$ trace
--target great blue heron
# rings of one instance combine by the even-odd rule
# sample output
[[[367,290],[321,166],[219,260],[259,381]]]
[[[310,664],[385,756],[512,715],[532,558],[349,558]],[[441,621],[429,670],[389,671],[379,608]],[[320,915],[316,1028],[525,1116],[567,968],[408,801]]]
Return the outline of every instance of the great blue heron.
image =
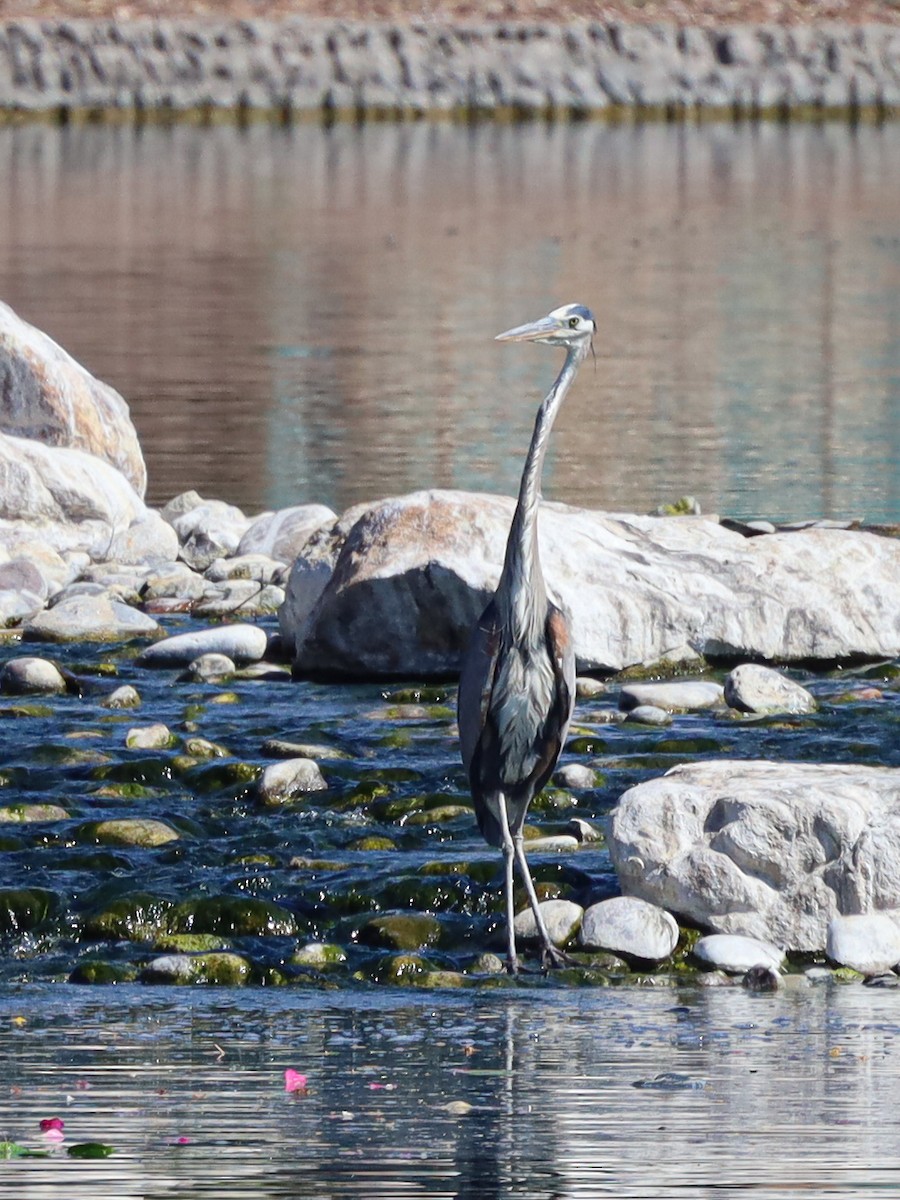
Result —
[[[462,758],[467,771],[479,827],[487,843],[503,848],[509,973],[518,971],[514,924],[514,861],[519,865],[543,947],[544,965],[561,965],[566,959],[549,937],[523,849],[523,826],[529,804],[550,778],[564,744],[574,702],[576,660],[566,615],[548,598],[538,553],[537,527],[542,465],[554,419],[590,347],[596,327],[592,313],[580,304],[569,304],[553,310],[548,316],[498,335],[497,340],[538,342],[567,348],[564,366],[538,410],[507,543],[504,564],[496,592],[475,627],[463,659],[458,698],[458,717]]]

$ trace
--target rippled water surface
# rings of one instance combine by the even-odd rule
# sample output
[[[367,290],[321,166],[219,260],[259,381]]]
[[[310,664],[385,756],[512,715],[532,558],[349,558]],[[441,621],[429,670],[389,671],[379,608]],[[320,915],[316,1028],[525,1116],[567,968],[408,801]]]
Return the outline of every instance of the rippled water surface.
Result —
[[[30,989],[0,996],[0,1129],[33,1149],[47,1146],[38,1122],[56,1115],[65,1121],[65,1141],[51,1144],[51,1157],[0,1161],[0,1194],[25,1200],[89,1196],[107,1200],[166,1197],[531,1197],[535,1200],[739,1196],[779,1198],[897,1195],[900,1153],[895,1112],[900,1022],[896,993],[830,986],[760,998],[739,991],[605,992],[585,1000],[558,996],[533,1002],[498,997],[464,1005],[444,993],[421,998],[387,994],[344,1002],[340,998],[209,993],[197,998],[124,989],[115,996]],[[116,1153],[100,1162],[69,1159],[66,1146],[90,1140],[112,1145]],[[283,1072],[290,1067],[307,1073],[307,1092],[286,1094]]]
[[[689,492],[708,510],[740,515],[900,518],[900,125],[732,125],[617,127],[588,123],[570,126],[393,125],[277,128],[0,128],[0,295],[121,391],[130,402],[149,463],[151,499],[161,502],[188,486],[254,509],[321,500],[335,507],[431,485],[513,492],[538,398],[556,366],[546,348],[495,346],[491,335],[573,298],[593,306],[600,322],[596,367],[588,364],[559,421],[546,473],[548,497],[615,511],[644,511]]]

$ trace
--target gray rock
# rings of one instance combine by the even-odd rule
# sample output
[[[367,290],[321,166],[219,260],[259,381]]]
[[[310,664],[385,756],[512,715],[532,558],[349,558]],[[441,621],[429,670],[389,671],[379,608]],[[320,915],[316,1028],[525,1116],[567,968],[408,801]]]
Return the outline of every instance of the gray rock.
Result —
[[[141,665],[170,667],[180,665],[186,666],[204,653],[217,653],[225,655],[236,663],[255,661],[262,658],[267,648],[267,636],[263,629],[248,624],[232,624],[212,627],[201,631],[179,634],[154,643],[143,650],[136,661]]]
[[[806,689],[774,670],[757,664],[742,664],[732,670],[726,678],[724,688],[725,699],[730,707],[745,713],[783,713],[796,715],[814,712],[818,707],[815,699]]]
[[[566,900],[556,899],[540,902],[539,907],[551,941],[557,946],[565,946],[575,938],[581,925],[583,910],[580,905]],[[526,942],[538,940],[538,932],[533,910],[529,907],[515,914],[514,926],[516,938]]]
[[[541,511],[541,556],[549,587],[571,615],[576,652],[581,670],[617,669],[662,661],[695,662],[698,655],[758,657],[783,661],[900,655],[900,630],[895,621],[896,580],[900,574],[900,542],[859,531],[812,529],[749,539],[723,528],[715,519],[688,517],[614,517],[545,503]],[[298,669],[371,676],[441,674],[456,670],[470,630],[498,581],[513,504],[501,497],[432,490],[351,509],[331,530],[313,536],[293,567],[279,621],[285,644],[293,648]]]
[[[775,945],[753,937],[737,935],[714,934],[699,939],[691,952],[697,959],[729,974],[745,974],[758,966],[778,972],[784,963],[784,953]]]
[[[25,592],[33,594],[42,601],[47,599],[50,589],[47,578],[37,565],[23,557],[12,557],[8,561],[0,562],[0,591]]]
[[[259,778],[257,785],[259,799],[267,806],[278,805],[298,795],[327,789],[327,784],[318,766],[313,760],[304,758],[292,758],[275,763],[266,767]]]
[[[576,789],[589,789],[596,787],[597,775],[595,770],[583,764],[577,763],[567,763],[557,769],[554,780],[559,786]]]
[[[162,749],[169,748],[175,744],[176,740],[168,728],[163,723],[156,723],[148,726],[136,727],[127,730],[125,737],[125,744],[130,749]]]
[[[76,596],[63,601],[52,608],[37,614],[23,625],[26,638],[50,642],[84,641],[111,642],[152,635],[158,631],[158,625],[153,619],[104,593],[100,595]]]
[[[39,823],[56,821],[68,819],[69,813],[61,806],[50,803],[24,803],[12,805],[0,806],[0,823]]]
[[[828,924],[837,915],[900,908],[900,770],[853,765],[722,761],[685,764],[625,792],[611,815],[608,830],[609,851],[623,892],[649,900],[717,933],[745,934],[795,951],[824,951]]]
[[[670,956],[678,942],[679,932],[677,922],[669,913],[654,905],[632,897],[621,896],[605,900],[591,906],[585,912],[580,935],[581,944],[588,949],[602,949],[650,961],[662,961]]]
[[[567,825],[566,831],[577,839],[581,843],[586,843],[599,842],[603,841],[605,836],[601,830],[597,828],[589,822],[580,818],[571,818]]]
[[[178,833],[170,826],[164,822],[148,818],[115,818],[98,822],[92,829],[94,839],[101,844],[107,845],[151,848],[167,844],[179,838]]]
[[[44,600],[36,593],[24,590],[18,591],[7,589],[0,589],[0,628],[7,627],[29,619],[38,613],[44,606]]]
[[[130,685],[122,685],[114,690],[101,701],[101,706],[110,709],[132,709],[141,706],[141,698],[137,689]]]
[[[871,912],[834,917],[829,923],[827,932],[826,953],[831,960],[841,966],[849,967],[865,975],[876,975],[892,970],[900,961],[900,909],[892,912]]]
[[[554,853],[571,852],[578,849],[579,843],[576,837],[565,834],[546,836],[531,838],[526,838],[523,844],[526,855],[541,853]]]
[[[269,556],[259,553],[239,553],[233,557],[214,560],[204,573],[206,579],[216,583],[232,580],[250,580],[258,584],[268,584],[279,579],[284,571],[284,564]]]
[[[608,690],[607,685],[601,681],[587,676],[583,676],[576,679],[576,696],[580,699],[593,699],[605,695]]]
[[[68,447],[96,456],[121,472],[141,497],[146,487],[146,471],[136,433],[125,402],[112,388],[95,379],[48,336],[20,318],[10,307],[0,302],[0,391],[4,395],[0,414],[0,430],[15,437],[36,440],[52,447]]]
[[[268,555],[282,563],[293,563],[313,534],[323,526],[331,527],[337,519],[336,514],[326,507],[317,503],[288,508],[265,514],[255,519],[242,537],[237,549],[237,555],[258,554]]]
[[[204,571],[217,559],[234,554],[250,523],[249,519],[238,508],[217,500],[206,501],[173,518],[172,523],[181,544],[180,556],[193,570]]]
[[[672,723],[672,715],[664,709],[651,705],[643,704],[629,710],[627,714],[627,720],[645,725],[662,727]]]
[[[198,617],[242,616],[246,617],[276,613],[284,601],[285,591],[273,585],[262,585],[249,580],[237,579],[227,581],[208,588],[203,599],[194,605],[193,612]]]
[[[671,712],[700,711],[724,706],[723,687],[715,682],[698,680],[680,681],[669,682],[626,683],[622,685],[619,698],[619,708],[626,712],[639,707],[651,706]]]
[[[56,665],[46,660],[36,657],[19,657],[6,663],[0,672],[0,691],[11,694],[46,693],[62,693],[66,691],[66,682]]]
[[[190,663],[182,678],[198,681],[217,681],[234,674],[236,670],[236,665],[232,659],[221,653],[204,653]]]

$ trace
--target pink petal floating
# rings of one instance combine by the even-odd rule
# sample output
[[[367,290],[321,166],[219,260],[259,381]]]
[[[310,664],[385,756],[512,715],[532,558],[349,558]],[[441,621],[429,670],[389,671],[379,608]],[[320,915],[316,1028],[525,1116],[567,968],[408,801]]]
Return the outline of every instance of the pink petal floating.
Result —
[[[396,1085],[391,1083],[371,1082],[368,1084],[369,1090],[394,1090]]]
[[[51,1128],[44,1131],[44,1140],[60,1142],[65,1139],[65,1134],[60,1128]]]
[[[64,1128],[64,1121],[58,1117],[40,1119],[40,1128],[42,1132],[46,1133],[53,1130],[60,1131]]]
[[[289,1068],[284,1071],[285,1085],[285,1092],[305,1091],[307,1088],[307,1076],[293,1069]]]

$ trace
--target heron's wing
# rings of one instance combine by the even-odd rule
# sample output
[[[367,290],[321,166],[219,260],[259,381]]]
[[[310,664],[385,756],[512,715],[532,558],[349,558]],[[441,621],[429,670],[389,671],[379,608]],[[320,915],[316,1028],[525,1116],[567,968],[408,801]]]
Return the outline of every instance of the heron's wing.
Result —
[[[564,746],[574,706],[575,690],[575,660],[574,647],[567,619],[559,608],[550,602],[545,627],[546,644],[553,677],[552,697],[542,729],[536,740],[538,759],[529,780],[534,796],[548,783]]]
[[[467,772],[469,772],[476,748],[485,725],[497,668],[500,643],[500,625],[497,607],[493,600],[488,605],[473,630],[462,662],[457,704],[461,755]]]

